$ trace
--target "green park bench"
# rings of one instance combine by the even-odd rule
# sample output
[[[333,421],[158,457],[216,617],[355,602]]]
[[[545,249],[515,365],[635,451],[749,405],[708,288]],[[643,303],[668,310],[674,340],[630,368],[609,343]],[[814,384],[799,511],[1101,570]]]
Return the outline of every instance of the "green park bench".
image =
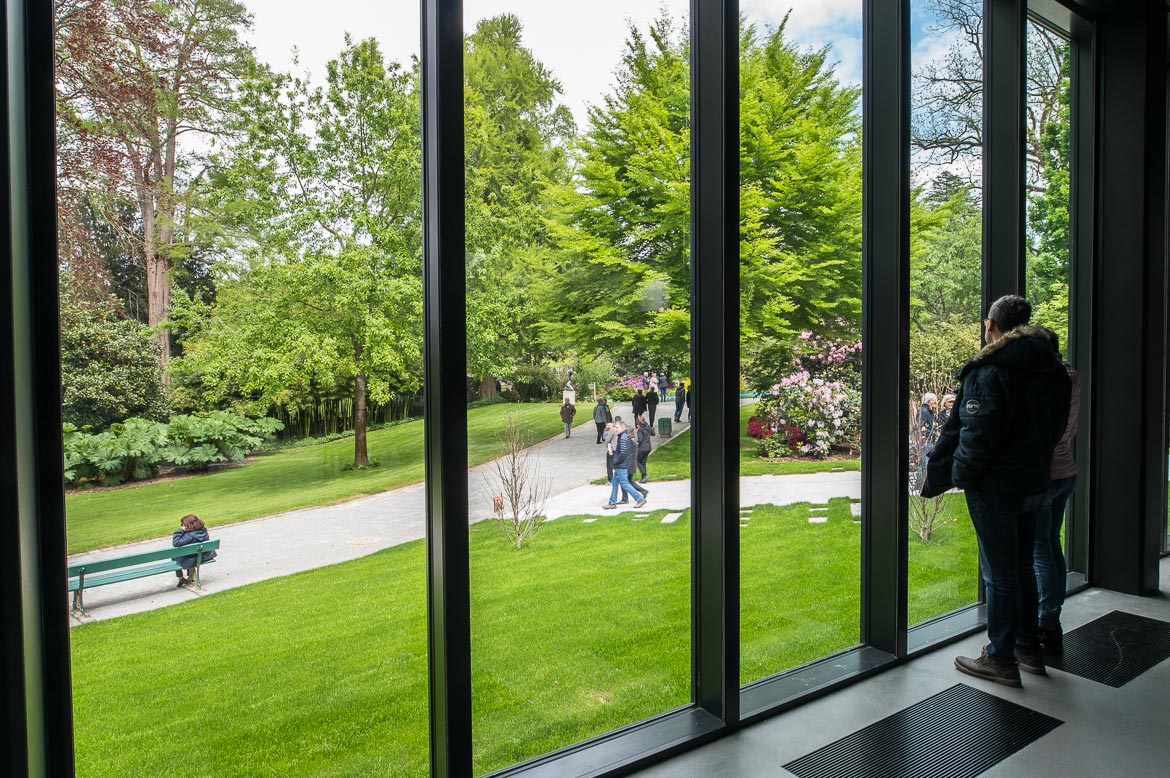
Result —
[[[201,565],[215,561],[202,559],[203,552],[219,549],[220,540],[209,540],[176,547],[81,563],[67,567],[68,591],[73,593],[72,611],[84,613],[83,594],[85,589],[166,573],[171,573],[183,570],[177,560],[183,557],[198,554],[194,570],[194,582],[199,586]]]

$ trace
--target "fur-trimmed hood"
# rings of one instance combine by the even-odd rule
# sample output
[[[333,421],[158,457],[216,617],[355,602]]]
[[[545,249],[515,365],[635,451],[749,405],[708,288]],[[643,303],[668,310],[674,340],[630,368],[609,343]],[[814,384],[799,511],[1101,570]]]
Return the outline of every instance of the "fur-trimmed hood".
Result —
[[[1021,325],[1005,333],[996,341],[988,344],[963,368],[960,378],[979,366],[993,364],[1039,372],[1047,372],[1059,363],[1059,355],[1050,333],[1046,328],[1030,325]]]

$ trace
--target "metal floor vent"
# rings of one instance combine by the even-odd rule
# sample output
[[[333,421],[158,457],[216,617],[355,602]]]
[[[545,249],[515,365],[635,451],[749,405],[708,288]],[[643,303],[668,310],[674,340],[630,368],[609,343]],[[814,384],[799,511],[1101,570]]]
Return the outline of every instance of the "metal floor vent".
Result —
[[[1065,634],[1063,640],[1063,654],[1045,654],[1045,661],[1048,666],[1113,687],[1119,688],[1159,663],[1170,657],[1170,623],[1120,611],[1113,611]]]
[[[982,773],[1064,722],[963,684],[959,684],[783,766],[799,778],[971,778]]]

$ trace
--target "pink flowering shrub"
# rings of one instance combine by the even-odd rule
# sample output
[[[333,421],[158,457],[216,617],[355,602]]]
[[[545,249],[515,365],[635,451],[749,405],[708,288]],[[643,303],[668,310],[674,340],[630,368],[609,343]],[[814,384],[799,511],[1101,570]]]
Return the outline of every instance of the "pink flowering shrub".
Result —
[[[762,396],[755,419],[762,432],[767,429],[768,434],[754,435],[749,421],[749,434],[759,439],[759,455],[767,457],[791,455],[825,459],[834,450],[859,451],[861,402],[860,383],[861,345],[859,341],[820,338],[805,331],[801,336],[805,350],[794,360],[793,371],[783,377]]]

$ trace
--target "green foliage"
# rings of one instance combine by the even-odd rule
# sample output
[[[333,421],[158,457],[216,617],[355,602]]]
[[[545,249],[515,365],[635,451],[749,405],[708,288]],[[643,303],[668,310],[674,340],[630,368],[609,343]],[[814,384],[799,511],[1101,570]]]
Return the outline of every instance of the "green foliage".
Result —
[[[161,421],[168,417],[167,399],[158,364],[158,346],[153,342],[151,330],[139,323],[118,316],[115,302],[109,298],[87,303],[80,299],[72,283],[62,278],[60,299],[62,395],[63,420],[76,427],[102,430],[119,421],[132,417]]]
[[[957,375],[965,363],[980,351],[980,326],[978,322],[971,322],[956,317],[948,320],[930,322],[924,329],[912,328],[910,347],[910,392],[916,408],[921,397],[928,392],[935,393],[941,398],[946,394],[955,392],[958,388]]]
[[[952,173],[944,172],[935,178],[929,190],[919,195],[913,204],[913,241],[911,257],[911,319],[917,332],[928,329],[934,322],[960,319],[977,323],[981,318],[982,272],[982,209],[974,190]]]
[[[254,419],[230,412],[218,411],[198,416],[175,416],[167,423],[135,418],[111,425],[109,430],[95,434],[79,431],[72,423],[63,425],[65,479],[70,484],[83,485],[100,481],[102,486],[114,486],[130,480],[141,480],[157,475],[160,463],[180,466],[192,471],[206,470],[210,464],[242,461],[246,454],[258,448],[283,426],[278,420],[267,418]]]
[[[563,382],[559,375],[554,369],[544,366],[522,366],[515,371],[512,381],[513,387],[522,402],[541,402],[560,399]]]
[[[560,251],[548,253],[538,295],[543,340],[550,348],[594,354],[606,353],[624,361],[631,352],[639,351],[640,362],[679,371],[689,363],[690,313],[690,136],[688,47],[683,34],[665,17],[652,25],[647,35],[632,27],[614,92],[590,110],[590,127],[579,142],[578,180],[557,194],[563,210],[553,226]],[[791,355],[791,345],[801,329],[823,328],[823,321],[855,320],[860,310],[860,128],[857,90],[840,86],[824,51],[801,51],[786,40],[784,26],[766,36],[749,27],[741,35],[741,302],[745,367]]]

